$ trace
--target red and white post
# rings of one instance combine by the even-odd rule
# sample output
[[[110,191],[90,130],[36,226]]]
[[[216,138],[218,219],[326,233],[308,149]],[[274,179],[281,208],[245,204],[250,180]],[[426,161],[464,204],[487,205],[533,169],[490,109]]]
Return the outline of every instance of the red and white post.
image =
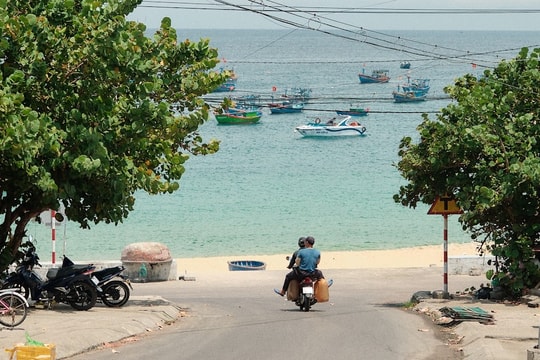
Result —
[[[444,278],[443,283],[444,287],[443,290],[445,294],[448,294],[448,216],[449,215],[445,214],[443,215],[444,221],[443,239],[444,245],[444,253],[443,257],[444,261]]]
[[[56,222],[55,215],[56,217],[56,212],[55,210],[51,210],[51,226],[52,246],[52,263],[53,267],[55,265],[56,257],[55,243],[56,239]]]

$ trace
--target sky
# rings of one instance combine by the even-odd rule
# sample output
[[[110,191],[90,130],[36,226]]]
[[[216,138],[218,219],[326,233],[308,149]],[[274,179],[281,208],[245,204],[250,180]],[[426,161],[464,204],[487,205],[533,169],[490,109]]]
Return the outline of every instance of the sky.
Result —
[[[282,0],[273,1],[267,0],[144,0],[129,18],[146,24],[148,28],[158,28],[162,18],[167,16],[171,18],[173,27],[179,29],[289,29],[297,27],[361,27],[371,30],[465,30],[540,31],[540,0],[534,0],[408,0]]]

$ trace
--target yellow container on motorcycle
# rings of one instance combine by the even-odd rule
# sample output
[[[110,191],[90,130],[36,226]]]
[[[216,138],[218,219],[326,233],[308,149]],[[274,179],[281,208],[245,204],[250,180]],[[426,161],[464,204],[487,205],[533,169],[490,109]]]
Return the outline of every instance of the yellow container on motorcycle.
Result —
[[[314,288],[314,295],[317,300],[318,303],[322,302],[326,302],[329,301],[329,293],[328,282],[323,278],[316,281]]]
[[[291,301],[295,301],[298,300],[300,293],[300,289],[299,282],[294,279],[290,281],[287,292],[287,300]]]

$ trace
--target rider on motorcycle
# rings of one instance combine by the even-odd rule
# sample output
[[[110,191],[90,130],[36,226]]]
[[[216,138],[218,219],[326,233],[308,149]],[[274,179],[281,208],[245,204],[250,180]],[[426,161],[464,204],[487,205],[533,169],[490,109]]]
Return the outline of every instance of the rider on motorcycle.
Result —
[[[295,279],[300,281],[307,276],[317,279],[325,278],[324,277],[321,271],[316,268],[320,261],[320,250],[313,248],[315,240],[312,236],[305,237],[305,247],[298,250],[295,263],[297,267],[287,274],[284,281],[283,286],[281,291],[274,289],[277,294],[281,296],[285,295],[291,280]]]

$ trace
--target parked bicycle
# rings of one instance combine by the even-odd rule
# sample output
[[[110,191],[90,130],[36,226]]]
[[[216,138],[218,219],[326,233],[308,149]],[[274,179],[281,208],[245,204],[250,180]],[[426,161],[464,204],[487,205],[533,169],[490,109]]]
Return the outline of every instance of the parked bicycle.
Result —
[[[28,310],[29,305],[25,298],[14,290],[10,289],[0,289],[0,324],[7,327],[14,327],[20,325],[26,318]]]

